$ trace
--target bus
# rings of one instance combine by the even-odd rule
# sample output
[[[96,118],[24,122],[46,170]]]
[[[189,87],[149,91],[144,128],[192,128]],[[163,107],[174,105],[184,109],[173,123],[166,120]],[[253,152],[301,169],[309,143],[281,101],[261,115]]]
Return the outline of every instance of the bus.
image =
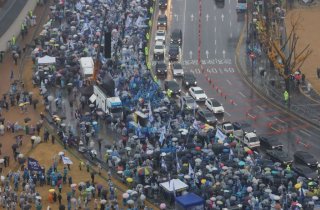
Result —
[[[236,10],[239,12],[242,12],[247,10],[247,0],[237,0]]]

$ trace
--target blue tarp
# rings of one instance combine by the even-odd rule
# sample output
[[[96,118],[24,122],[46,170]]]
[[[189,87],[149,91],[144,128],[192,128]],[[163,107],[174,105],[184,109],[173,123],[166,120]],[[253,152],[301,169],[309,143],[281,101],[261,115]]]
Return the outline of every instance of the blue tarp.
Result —
[[[189,193],[187,194],[182,196],[176,197],[176,203],[180,205],[182,207],[186,209],[191,207],[194,206],[202,205],[204,204],[204,200],[200,197],[197,195],[193,193]]]

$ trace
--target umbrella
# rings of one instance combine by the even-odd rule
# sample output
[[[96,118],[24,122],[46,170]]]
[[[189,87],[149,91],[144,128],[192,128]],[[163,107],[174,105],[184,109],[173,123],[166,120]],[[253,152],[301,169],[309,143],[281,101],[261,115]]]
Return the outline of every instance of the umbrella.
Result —
[[[83,182],[81,182],[77,185],[82,186],[87,185]]]
[[[107,201],[104,199],[99,202],[102,204],[106,204]]]
[[[125,180],[129,183],[132,183],[133,181],[134,180],[130,177],[129,177]]]
[[[71,202],[75,203],[76,201],[77,203],[77,199],[73,197],[72,199],[71,197]]]
[[[64,154],[63,150],[62,152],[61,150],[58,154],[59,156],[63,156]]]
[[[206,179],[201,179],[201,184],[205,184],[206,183]]]
[[[29,117],[25,117],[27,118],[24,118],[24,122],[26,123],[31,120]]]
[[[134,204],[134,201],[133,200],[129,200],[126,202],[130,205]]]
[[[55,192],[55,189],[49,189],[50,194],[51,193]]]
[[[296,183],[294,187],[296,188],[294,189],[299,189],[303,186],[302,185],[301,183],[297,183],[297,185]]]
[[[13,144],[12,147],[12,149],[16,149],[20,146],[17,144]]]
[[[143,194],[141,194],[140,198],[143,202],[146,198],[147,197]]]
[[[78,184],[74,183],[70,185],[71,188],[75,188],[77,185]]]
[[[243,161],[239,161],[238,165],[240,166],[244,166],[245,164],[245,162]]]
[[[123,193],[122,197],[125,199],[129,198],[129,194],[127,193]]]
[[[23,158],[24,156],[24,155],[20,153],[18,156],[18,158]]]
[[[43,198],[40,196],[36,196],[36,199],[41,200]]]

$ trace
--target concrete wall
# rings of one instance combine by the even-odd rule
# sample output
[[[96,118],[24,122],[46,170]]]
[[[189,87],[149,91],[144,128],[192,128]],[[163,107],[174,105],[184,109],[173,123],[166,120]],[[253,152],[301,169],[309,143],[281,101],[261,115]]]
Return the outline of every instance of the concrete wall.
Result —
[[[27,2],[24,7],[16,18],[11,25],[6,31],[0,38],[0,51],[6,51],[8,46],[8,42],[12,37],[14,34],[17,38],[20,33],[21,25],[28,13],[28,11],[32,10],[36,7],[37,3],[37,0],[24,0],[27,1]],[[8,10],[8,14],[9,16],[12,9],[12,11],[15,9],[14,6]]]

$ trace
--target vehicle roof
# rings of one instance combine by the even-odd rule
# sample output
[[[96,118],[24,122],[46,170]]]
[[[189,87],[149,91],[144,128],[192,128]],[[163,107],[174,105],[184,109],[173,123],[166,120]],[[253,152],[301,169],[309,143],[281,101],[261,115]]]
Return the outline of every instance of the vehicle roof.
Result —
[[[186,72],[184,75],[185,79],[187,77],[188,78],[192,78],[190,77],[195,78],[194,74],[189,72]]]
[[[192,87],[193,90],[203,90],[201,87],[197,86],[196,87]]]
[[[181,33],[182,33],[181,29],[173,29],[172,33],[170,34],[176,34],[177,35]]]
[[[182,68],[182,65],[179,63],[173,63],[173,67],[175,68],[179,67],[177,68]]]
[[[190,99],[195,100],[190,96],[185,95],[187,96],[183,96],[181,97],[187,100]]]
[[[157,30],[156,33],[166,33],[166,31],[164,30]]]
[[[174,80],[165,80],[165,82],[167,82],[169,84],[179,84]]]
[[[159,45],[163,46],[164,45],[162,41],[158,40],[157,40],[155,44],[155,45]]]
[[[245,136],[249,138],[257,137],[257,136],[254,132],[250,132],[245,135]]]

